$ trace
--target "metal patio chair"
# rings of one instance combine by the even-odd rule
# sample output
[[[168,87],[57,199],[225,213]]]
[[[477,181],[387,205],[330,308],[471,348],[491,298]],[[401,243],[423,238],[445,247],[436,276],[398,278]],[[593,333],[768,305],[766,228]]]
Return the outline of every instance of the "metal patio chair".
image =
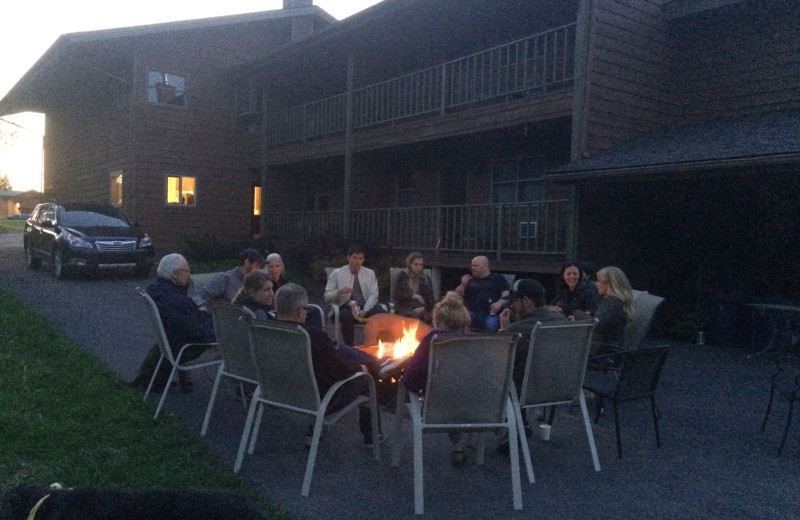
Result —
[[[209,360],[202,357],[185,362],[182,359],[187,352],[192,349],[216,347],[217,343],[188,343],[180,347],[177,355],[173,357],[173,352],[166,335],[157,306],[150,296],[140,287],[136,287],[136,291],[142,301],[150,321],[160,352],[160,357],[144,395],[144,400],[147,399],[162,365],[165,361],[170,364],[172,368],[155,413],[154,420],[158,417],[163,407],[172,383],[177,377],[178,372],[190,371],[209,367],[221,364],[222,360],[218,358]]]
[[[510,441],[510,463],[514,509],[522,510],[516,419],[510,393],[515,351],[518,335],[498,333],[435,336],[431,342],[427,384],[422,404],[417,393],[408,393],[402,383],[398,385],[394,449],[391,466],[399,466],[404,403],[410,408],[413,432],[414,492],[415,514],[424,513],[422,434],[428,432],[438,433],[455,431],[476,432],[493,432],[499,429],[507,429]],[[483,442],[481,442],[477,463],[483,464]]]
[[[349,412],[356,410],[361,403],[369,403],[372,419],[372,431],[375,436],[379,431],[376,392],[373,378],[366,372],[359,372],[334,384],[324,396],[320,395],[314,374],[309,334],[300,325],[271,321],[256,320],[248,318],[250,349],[259,384],[252,397],[234,468],[235,473],[240,470],[245,450],[253,454],[263,413],[264,405],[314,417],[313,434],[301,492],[302,496],[308,496],[323,425],[333,424]],[[368,381],[369,396],[359,396],[340,410],[326,414],[328,406],[343,384],[363,377]],[[373,445],[374,459],[380,461],[380,443],[376,441]]]

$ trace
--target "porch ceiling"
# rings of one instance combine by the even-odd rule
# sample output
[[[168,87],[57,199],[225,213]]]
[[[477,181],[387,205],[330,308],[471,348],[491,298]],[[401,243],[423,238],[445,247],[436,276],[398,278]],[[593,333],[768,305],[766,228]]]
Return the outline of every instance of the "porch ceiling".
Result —
[[[800,109],[790,109],[780,111],[756,113],[729,119],[721,119],[695,122],[668,129],[626,142],[589,158],[576,161],[551,171],[547,176],[554,181],[575,181],[606,178],[637,177],[654,174],[667,174],[723,168],[754,166],[768,164],[800,163]]]

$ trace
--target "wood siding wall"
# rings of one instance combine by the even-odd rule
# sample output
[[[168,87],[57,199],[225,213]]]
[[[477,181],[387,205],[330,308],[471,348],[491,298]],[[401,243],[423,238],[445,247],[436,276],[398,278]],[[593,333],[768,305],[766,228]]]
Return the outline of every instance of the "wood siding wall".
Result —
[[[118,110],[116,93],[95,85],[90,88],[74,87],[74,94],[65,96],[62,109],[47,114],[46,186],[47,196],[64,200],[109,200],[109,176],[113,171],[123,170],[123,207],[152,236],[159,255],[181,248],[187,237],[209,234],[231,242],[249,240],[252,215],[252,184],[261,180],[253,170],[253,159],[239,152],[240,131],[234,118],[232,77],[226,71],[290,40],[292,21],[284,19],[240,24],[232,37],[231,27],[224,26],[148,35],[127,41],[121,50],[111,51],[86,43],[83,53],[95,57],[99,54],[121,64],[114,74],[129,81],[132,90],[131,105]],[[184,75],[186,79],[186,101],[183,107],[153,104],[146,101],[147,73],[152,70]],[[166,179],[168,175],[191,176],[196,178],[196,206],[166,205]]]
[[[771,2],[749,2],[704,13],[685,19],[676,20],[672,35],[677,46],[675,71],[679,75],[676,83],[683,86],[681,94],[684,118],[689,120],[728,117],[759,111],[800,107],[798,90],[800,83],[800,9],[796,1],[779,0]]]
[[[609,148],[615,144],[653,131],[673,122],[677,109],[673,92],[675,85],[670,81],[671,45],[667,38],[667,23],[662,14],[658,0],[592,0],[589,26],[586,80],[587,96],[584,132],[580,153],[585,156]]]

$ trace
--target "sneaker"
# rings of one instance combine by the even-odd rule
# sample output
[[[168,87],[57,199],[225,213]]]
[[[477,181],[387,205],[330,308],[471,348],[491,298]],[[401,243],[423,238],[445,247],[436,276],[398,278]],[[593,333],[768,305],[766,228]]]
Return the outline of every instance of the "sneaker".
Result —
[[[372,434],[366,434],[364,437],[364,446],[368,448],[373,448],[373,438]],[[378,443],[379,445],[384,443],[386,439],[386,433],[380,432],[378,436]]]

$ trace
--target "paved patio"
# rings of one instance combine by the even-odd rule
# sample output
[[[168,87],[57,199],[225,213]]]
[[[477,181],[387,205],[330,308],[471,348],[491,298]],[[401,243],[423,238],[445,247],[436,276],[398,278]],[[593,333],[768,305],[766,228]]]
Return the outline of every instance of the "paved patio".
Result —
[[[786,408],[778,405],[765,435],[758,432],[768,392],[769,362],[765,357],[747,358],[748,350],[674,343],[662,377],[659,399],[663,448],[657,448],[647,403],[631,403],[622,409],[624,458],[617,459],[612,416],[602,418],[594,430],[603,471],[594,473],[579,415],[559,409],[549,443],[534,437],[531,444],[537,483],[530,486],[523,477],[523,511],[512,509],[508,459],[488,449],[484,468],[474,465],[474,450],[467,450],[468,464],[460,470],[449,466],[449,443],[445,435],[425,435],[425,500],[427,518],[639,518],[744,519],[797,517],[797,479],[800,474],[800,434],[795,426],[781,457],[775,456]],[[362,445],[354,416],[328,430],[322,440],[309,498],[299,496],[307,454],[302,437],[308,420],[286,412],[268,411],[254,456],[246,457],[241,474],[275,503],[301,519],[413,518],[413,475],[409,421],[403,435],[405,447],[399,469],[389,466],[394,416],[383,412],[384,431],[390,435],[378,464]],[[25,270],[21,250],[12,239],[9,246],[0,248],[0,285],[14,292],[23,302],[44,314],[123,378],[131,378],[151,341],[132,289],[146,280],[71,280],[57,282],[44,272]],[[229,392],[221,394],[207,436],[208,447],[231,469],[245,417],[243,407]],[[198,435],[211,385],[209,378],[197,377],[193,394],[171,393],[166,406],[193,433]]]

